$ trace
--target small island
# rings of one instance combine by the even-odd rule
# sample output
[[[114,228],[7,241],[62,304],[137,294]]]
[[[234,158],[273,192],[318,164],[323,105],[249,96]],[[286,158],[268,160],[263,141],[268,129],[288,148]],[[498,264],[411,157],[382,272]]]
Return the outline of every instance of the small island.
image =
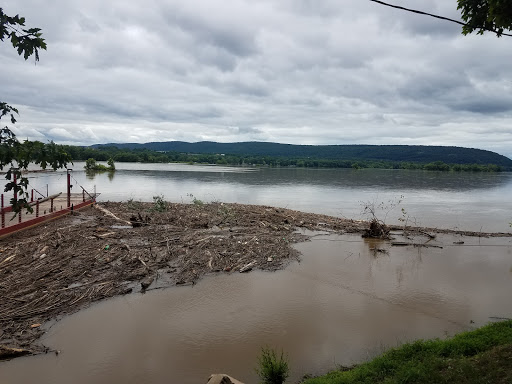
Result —
[[[84,168],[87,171],[91,171],[102,172],[107,171],[111,172],[115,171],[115,166],[113,158],[109,158],[107,162],[108,166],[106,166],[102,164],[97,163],[95,159],[93,158],[88,158],[86,161]]]

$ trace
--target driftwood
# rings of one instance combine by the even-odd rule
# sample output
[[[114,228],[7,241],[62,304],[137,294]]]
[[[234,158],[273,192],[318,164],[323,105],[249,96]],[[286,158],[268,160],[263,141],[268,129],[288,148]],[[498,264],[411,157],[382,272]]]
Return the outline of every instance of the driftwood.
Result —
[[[32,353],[30,350],[19,348],[13,348],[2,345],[0,345],[0,361],[29,354]]]
[[[425,243],[414,243],[408,242],[394,241],[390,243],[393,246],[412,246],[417,247],[434,248],[438,248],[443,249],[443,247],[438,245],[431,244]]]
[[[132,224],[131,222],[120,218],[105,208],[97,204],[94,204],[93,207],[94,207],[102,212],[106,215],[111,217],[118,221],[119,221],[131,226]]]
[[[369,226],[365,231],[362,236],[362,237],[369,238],[373,238],[388,239],[389,237],[390,228],[382,222],[376,219],[374,219],[370,221]]]
[[[348,233],[361,233],[368,227],[368,223],[315,214],[261,206],[213,203],[201,205],[169,203],[165,212],[154,212],[152,203],[141,203],[137,208],[143,218],[151,216],[151,225],[133,228],[128,219],[137,212],[130,204],[106,203],[81,211],[76,217],[65,217],[0,241],[0,344],[12,349],[21,349],[36,353],[47,350],[34,342],[44,334],[44,327],[31,327],[63,315],[75,312],[93,302],[129,292],[133,283],[140,284],[143,279],[158,272],[166,275],[162,284],[192,284],[206,274],[223,271],[229,273],[253,269],[278,270],[298,257],[298,251],[291,245],[308,237],[296,232],[296,228]],[[129,225],[120,227],[119,222]]]
[[[240,269],[240,273],[248,272],[252,270],[255,265],[256,267],[256,261],[252,261],[252,262],[247,264]]]

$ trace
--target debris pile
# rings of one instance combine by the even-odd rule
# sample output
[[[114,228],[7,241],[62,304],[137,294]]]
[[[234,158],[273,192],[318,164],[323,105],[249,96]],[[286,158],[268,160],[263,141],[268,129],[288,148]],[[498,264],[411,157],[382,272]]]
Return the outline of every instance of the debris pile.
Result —
[[[199,205],[168,203],[164,212],[155,211],[151,203],[104,203],[97,209],[91,208],[0,240],[0,359],[13,357],[17,351],[21,354],[45,351],[44,347],[35,345],[35,341],[44,333],[41,324],[62,315],[74,312],[96,301],[137,290],[147,291],[153,288],[174,285],[192,284],[205,274],[218,273],[247,272],[253,269],[278,270],[299,256],[292,244],[308,238],[296,232],[297,228],[353,232],[361,231],[362,223],[326,216],[270,207],[215,203]]]
[[[369,223],[369,227],[365,229],[365,230],[362,236],[366,238],[370,238],[389,239],[390,228],[387,225],[380,221],[374,218]]]
[[[273,207],[221,203],[199,204],[165,204],[139,203],[131,201],[124,203],[105,203],[15,234],[0,240],[0,360],[25,354],[49,351],[35,342],[45,332],[45,322],[76,311],[96,301],[134,291],[145,291],[175,285],[193,284],[205,274],[247,272],[256,269],[273,271],[284,267],[299,256],[292,244],[309,239],[307,235],[296,231],[301,228],[316,231],[346,233],[365,233],[369,223]],[[512,234],[489,234],[418,228],[407,228],[409,234],[413,231],[428,232],[460,233],[471,236],[512,236]],[[389,230],[404,229],[396,226],[380,226],[370,223],[369,235],[388,238]]]

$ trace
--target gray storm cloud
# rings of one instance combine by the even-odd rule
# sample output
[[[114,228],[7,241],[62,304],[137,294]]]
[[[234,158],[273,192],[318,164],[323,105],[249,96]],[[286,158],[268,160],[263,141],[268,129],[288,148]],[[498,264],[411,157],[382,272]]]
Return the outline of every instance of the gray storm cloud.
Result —
[[[254,140],[310,144],[347,144],[351,143],[453,145],[484,148],[512,157],[512,77],[510,37],[462,36],[458,25],[396,10],[363,0],[333,1],[259,1],[236,0],[229,2],[216,0],[166,1],[70,1],[56,0],[51,2],[6,0],[2,5],[6,13],[26,16],[28,25],[42,28],[49,47],[38,64],[21,59],[7,42],[0,44],[0,70],[1,99],[19,107],[21,115],[15,131],[20,137],[74,144],[176,140],[196,141],[211,140],[226,142]],[[415,8],[458,19],[455,0],[414,1]],[[410,6],[409,2],[397,0],[397,4]]]

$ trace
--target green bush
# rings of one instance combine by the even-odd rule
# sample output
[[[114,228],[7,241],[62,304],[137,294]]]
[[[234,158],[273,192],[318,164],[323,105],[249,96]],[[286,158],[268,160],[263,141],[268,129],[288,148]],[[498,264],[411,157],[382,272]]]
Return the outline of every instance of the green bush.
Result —
[[[289,368],[287,359],[282,351],[279,358],[275,350],[268,348],[262,348],[261,354],[258,360],[258,367],[256,368],[256,372],[262,381],[262,384],[281,384],[285,382],[289,375]]]
[[[157,196],[153,196],[153,201],[154,201],[152,209],[153,211],[162,212],[167,211],[168,206],[164,199],[164,197],[163,195],[159,195]]]
[[[108,166],[109,166],[109,170],[114,171],[115,169],[115,165],[114,161],[112,157],[110,157],[107,162]]]
[[[86,160],[85,165],[84,167],[86,171],[100,171],[115,170],[115,167],[110,169],[105,166],[101,164],[98,164],[94,158],[90,158]],[[112,163],[113,165],[113,160]]]

